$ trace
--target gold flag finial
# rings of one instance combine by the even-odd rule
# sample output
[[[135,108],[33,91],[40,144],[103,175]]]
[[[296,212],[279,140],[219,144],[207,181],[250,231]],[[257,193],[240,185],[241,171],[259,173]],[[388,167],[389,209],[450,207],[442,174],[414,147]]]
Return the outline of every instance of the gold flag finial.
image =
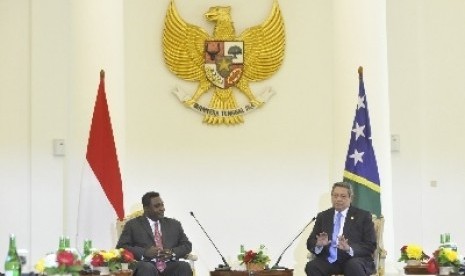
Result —
[[[105,76],[105,71],[102,69],[100,72],[100,78],[104,78]]]
[[[358,70],[359,78],[362,79],[363,79],[363,67],[361,66],[359,66]]]

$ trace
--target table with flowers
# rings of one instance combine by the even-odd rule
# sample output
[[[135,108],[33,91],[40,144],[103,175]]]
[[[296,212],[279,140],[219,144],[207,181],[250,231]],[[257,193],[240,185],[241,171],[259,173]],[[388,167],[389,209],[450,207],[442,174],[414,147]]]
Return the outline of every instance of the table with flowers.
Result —
[[[125,276],[132,276],[132,271],[128,266],[135,261],[134,256],[130,251],[125,249],[99,250],[94,249],[86,256],[80,256],[76,249],[68,248],[64,248],[52,253],[48,254],[36,263],[35,268],[35,272],[39,275],[52,275],[69,276],[92,275]]]
[[[398,261],[407,263],[404,269],[404,275],[458,275],[459,269],[461,265],[456,248],[452,248],[447,246],[441,245],[438,249],[434,251],[431,257],[425,254],[421,246],[413,244],[406,245],[401,248],[401,255]]]
[[[251,249],[245,250],[243,244],[240,247],[240,252],[237,257],[241,265],[244,265],[245,270],[226,270],[218,269],[210,272],[210,276],[249,276],[253,275],[262,276],[293,276],[293,269],[284,269],[280,270],[274,269],[268,269],[268,264],[271,260],[267,253],[266,247],[261,244],[257,250]]]
[[[291,276],[293,275],[293,271],[292,269],[288,269],[286,270],[270,270],[250,271],[233,271],[235,270],[227,271],[218,270],[212,271],[210,272],[210,276],[248,276],[252,275],[261,276]]]

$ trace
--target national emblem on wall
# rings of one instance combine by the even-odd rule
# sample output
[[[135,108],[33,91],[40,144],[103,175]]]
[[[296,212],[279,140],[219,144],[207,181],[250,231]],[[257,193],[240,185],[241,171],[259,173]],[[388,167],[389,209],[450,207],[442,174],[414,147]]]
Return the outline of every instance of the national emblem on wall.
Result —
[[[213,37],[201,28],[185,22],[179,15],[172,0],[166,15],[163,36],[163,47],[165,63],[173,74],[184,80],[199,82],[196,92],[190,94],[177,89],[174,94],[187,106],[203,114],[205,122],[209,124],[235,124],[243,122],[243,115],[263,105],[273,94],[270,88],[260,94],[256,94],[250,90],[249,82],[260,81],[270,78],[280,67],[284,57],[285,41],[284,22],[277,1],[274,1],[272,9],[267,19],[260,25],[246,29],[241,35],[236,36],[231,15],[231,8],[221,6],[211,7],[205,14],[206,20],[215,23]],[[199,98],[211,91],[208,107],[200,103]],[[238,90],[244,94],[248,102],[238,102],[234,94]]]

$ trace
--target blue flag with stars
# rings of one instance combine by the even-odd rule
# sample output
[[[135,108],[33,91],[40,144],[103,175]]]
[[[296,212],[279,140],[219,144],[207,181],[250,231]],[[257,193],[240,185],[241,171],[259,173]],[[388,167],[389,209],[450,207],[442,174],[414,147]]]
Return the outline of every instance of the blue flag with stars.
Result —
[[[381,215],[380,184],[377,162],[372,143],[370,122],[367,102],[363,79],[363,68],[359,66],[359,89],[358,100],[355,117],[353,123],[350,142],[346,160],[343,178],[345,182],[351,183],[354,190],[352,205],[371,212],[379,217]]]

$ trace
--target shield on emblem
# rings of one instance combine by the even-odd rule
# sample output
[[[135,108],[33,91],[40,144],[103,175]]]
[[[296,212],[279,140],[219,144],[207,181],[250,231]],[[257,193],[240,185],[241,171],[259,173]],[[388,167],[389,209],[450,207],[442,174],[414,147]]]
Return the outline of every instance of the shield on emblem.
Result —
[[[243,41],[205,41],[205,63],[204,67],[207,79],[216,86],[224,89],[235,85],[241,78],[243,71],[244,49]]]

